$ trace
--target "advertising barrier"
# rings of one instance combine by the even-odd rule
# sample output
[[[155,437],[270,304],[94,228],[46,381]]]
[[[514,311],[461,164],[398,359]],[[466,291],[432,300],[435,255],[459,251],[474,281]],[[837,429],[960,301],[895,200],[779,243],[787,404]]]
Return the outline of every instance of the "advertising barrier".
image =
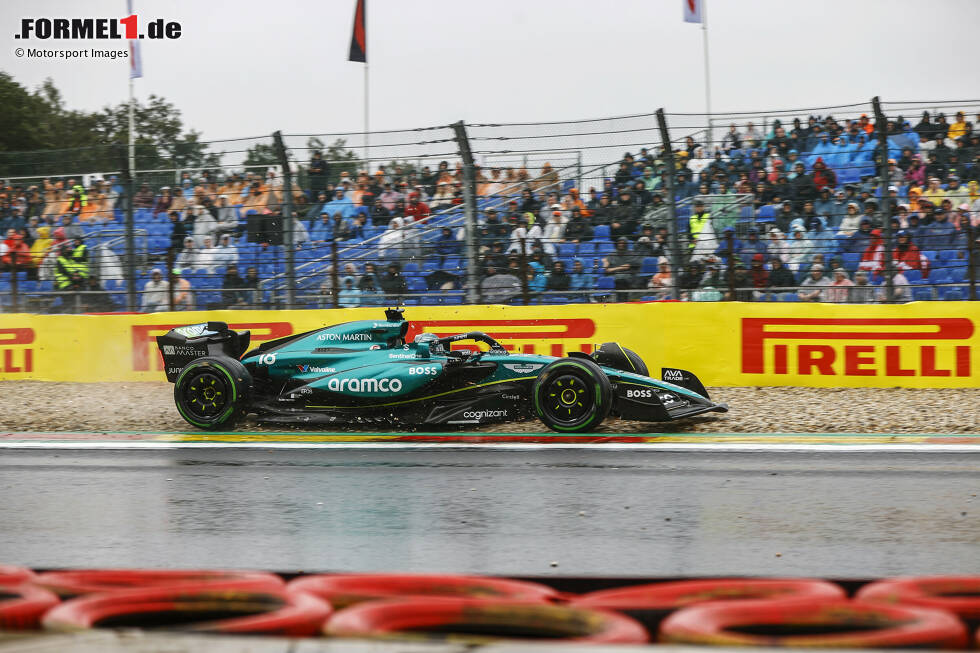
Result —
[[[561,356],[572,350],[588,352],[601,342],[616,341],[640,354],[654,374],[664,365],[693,371],[708,386],[915,387],[980,387],[980,333],[980,305],[968,302],[921,302],[899,305],[700,303],[669,303],[538,306],[483,306],[409,307],[405,315],[413,324],[409,339],[424,331],[442,334],[482,330],[515,351]],[[175,326],[207,321],[225,321],[234,329],[250,329],[253,344],[341,322],[381,318],[381,306],[310,311],[231,311],[98,315],[43,315],[13,314],[0,316],[0,380],[34,379],[52,381],[164,381],[163,366],[154,338]]]

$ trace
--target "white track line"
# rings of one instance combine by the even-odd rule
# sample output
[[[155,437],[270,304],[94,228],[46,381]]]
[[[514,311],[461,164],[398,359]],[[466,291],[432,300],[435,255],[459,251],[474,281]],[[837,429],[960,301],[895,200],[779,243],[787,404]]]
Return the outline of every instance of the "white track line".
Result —
[[[145,441],[117,442],[113,441],[89,442],[61,441],[0,441],[0,449],[15,450],[140,450],[153,451],[205,449],[324,450],[347,451],[367,450],[376,451],[501,451],[543,451],[566,450],[588,451],[683,452],[715,453],[719,452],[856,453],[876,452],[887,453],[969,453],[980,454],[980,445],[940,444],[835,444],[775,443],[771,444],[749,443],[603,443],[585,444],[563,443],[423,443],[397,442],[366,443],[322,442],[167,442]]]

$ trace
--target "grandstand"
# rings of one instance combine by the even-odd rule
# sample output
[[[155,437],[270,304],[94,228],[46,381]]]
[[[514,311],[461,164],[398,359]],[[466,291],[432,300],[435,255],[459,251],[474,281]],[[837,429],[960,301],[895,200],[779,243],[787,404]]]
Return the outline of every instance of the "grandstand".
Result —
[[[117,171],[6,179],[0,218],[0,310],[51,312],[240,308],[317,308],[393,304],[458,304],[470,301],[525,304],[625,301],[810,301],[861,303],[975,299],[980,263],[980,122],[976,102],[947,102],[929,108],[912,102],[887,105],[887,166],[880,165],[879,127],[865,107],[704,116],[665,115],[685,128],[667,152],[651,115],[563,123],[467,126],[474,150],[472,201],[468,201],[465,170],[449,127],[371,134],[369,158],[325,161],[304,134],[286,137],[294,182],[286,189],[281,165],[246,165],[227,156],[216,168],[138,170],[131,188]],[[475,257],[468,258],[467,237],[472,236]],[[125,229],[131,202],[133,231]],[[291,233],[293,257],[285,256]],[[475,218],[469,235],[467,213]]]

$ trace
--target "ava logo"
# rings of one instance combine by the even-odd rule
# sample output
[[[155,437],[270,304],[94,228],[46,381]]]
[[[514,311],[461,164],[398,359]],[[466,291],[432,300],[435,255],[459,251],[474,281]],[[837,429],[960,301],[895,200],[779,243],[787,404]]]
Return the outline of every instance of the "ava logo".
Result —
[[[962,343],[973,336],[975,329],[971,319],[963,318],[742,318],[742,373],[749,374],[778,374],[904,377],[969,377],[971,373],[971,345]],[[857,341],[862,344],[844,344]]]
[[[468,411],[463,413],[463,417],[469,419],[475,419],[479,420],[489,418],[505,418],[509,415],[507,410],[481,410],[479,411]]]
[[[322,341],[370,341],[371,337],[369,334],[361,333],[339,334],[335,333],[322,333],[317,335],[317,340]]]
[[[536,371],[545,366],[541,364],[518,363],[510,364],[505,363],[503,366],[507,369],[519,373],[528,373]]]
[[[366,393],[389,392],[399,392],[402,388],[402,382],[398,379],[380,378],[382,379],[363,379],[342,377],[340,378],[335,377],[330,379],[327,386],[329,390],[336,392],[349,392]]]
[[[684,379],[683,372],[680,370],[668,368],[664,368],[662,375],[663,380],[668,382],[677,383],[683,382]]]
[[[331,373],[336,372],[336,368],[326,367],[322,367],[310,365],[304,365],[300,364],[296,366],[301,373]]]

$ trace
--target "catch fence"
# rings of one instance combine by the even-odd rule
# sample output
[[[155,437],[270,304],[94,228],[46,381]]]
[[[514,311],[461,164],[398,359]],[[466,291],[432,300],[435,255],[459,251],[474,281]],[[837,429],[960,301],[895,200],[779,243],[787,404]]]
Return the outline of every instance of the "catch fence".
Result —
[[[0,310],[60,312],[236,308],[321,308],[365,305],[490,303],[543,304],[620,301],[826,301],[856,303],[975,299],[980,263],[980,100],[871,103],[779,111],[706,114],[657,113],[553,123],[464,124],[364,133],[281,134],[177,146],[138,146],[132,172],[123,146],[0,155],[6,190],[0,229],[24,236],[5,240],[0,277]]]

